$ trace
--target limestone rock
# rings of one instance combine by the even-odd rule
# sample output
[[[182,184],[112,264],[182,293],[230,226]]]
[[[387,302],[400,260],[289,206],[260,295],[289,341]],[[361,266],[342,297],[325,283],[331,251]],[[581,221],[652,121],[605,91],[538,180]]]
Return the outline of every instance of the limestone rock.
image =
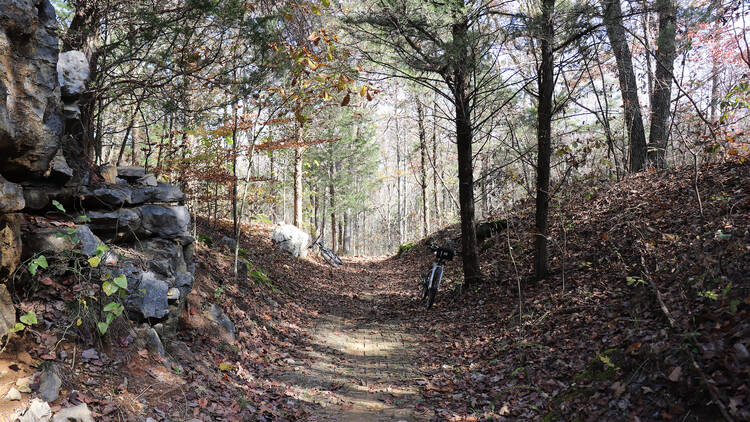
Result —
[[[54,254],[60,254],[64,252],[79,249],[82,253],[88,257],[96,255],[98,248],[105,245],[91,230],[87,225],[78,225],[75,232],[70,234],[66,233],[67,229],[56,227],[40,228],[36,228],[32,231],[27,232],[23,232],[22,236],[24,248],[22,256],[30,258],[33,254],[42,252]]]
[[[58,81],[61,88],[61,93],[63,97],[76,97],[82,95],[86,90],[86,83],[89,78],[89,64],[84,52],[73,50],[59,54],[57,65],[57,71]]]
[[[166,357],[164,347],[158,334],[153,328],[145,324],[144,326],[134,329],[135,333],[135,346],[140,349],[145,348],[151,353],[162,357]]]
[[[90,411],[85,403],[82,403],[76,406],[66,408],[61,410],[54,415],[52,422],[95,422]]]
[[[22,399],[21,393],[16,389],[17,388],[11,387],[9,391],[6,394],[4,398],[9,401],[18,401]]]
[[[117,167],[111,164],[105,164],[100,167],[99,172],[102,177],[106,183],[111,184],[116,184],[118,178]]]
[[[19,422],[47,422],[51,420],[52,414],[51,409],[48,403],[34,398],[31,402],[29,407],[24,414],[20,417]]]
[[[118,240],[132,237],[140,229],[141,223],[141,216],[139,208],[133,209],[124,208],[116,211],[105,212],[101,211],[95,211],[89,212],[85,215],[91,220],[88,224],[93,232],[104,239],[111,240]]]
[[[272,236],[272,241],[280,248],[289,252],[296,257],[300,258],[307,256],[307,250],[310,239],[308,234],[293,225],[286,224],[282,224],[273,231]]]
[[[50,165],[50,178],[56,182],[56,183],[63,184],[65,183],[73,177],[73,170],[69,166],[62,153],[62,149],[58,149],[58,150],[52,161]]]
[[[99,209],[103,208],[108,209],[118,209],[127,204],[132,203],[132,190],[127,187],[116,186],[112,186],[92,188],[85,186],[80,188],[79,193],[84,196],[84,205],[89,208]]]
[[[146,271],[136,275],[136,277],[128,276],[128,294],[126,300],[126,307],[137,320],[146,320],[150,318],[160,319],[166,316],[169,312],[169,308],[167,298],[168,284],[154,273],[150,271]]]
[[[205,315],[208,319],[212,321],[222,328],[227,336],[232,339],[236,339],[235,332],[235,325],[231,320],[224,312],[222,308],[215,304],[211,304]]]
[[[59,396],[59,391],[62,385],[62,380],[58,372],[58,368],[54,365],[50,365],[41,373],[39,384],[39,394],[42,399],[47,402],[54,402]]]
[[[147,203],[173,203],[182,202],[186,199],[185,194],[177,187],[166,183],[159,182],[155,186],[143,187],[133,190],[130,205],[135,205]]]
[[[156,236],[168,238],[189,237],[189,233],[190,215],[188,209],[184,206],[167,207],[159,205],[145,205],[140,208],[142,219],[140,233],[146,236]]]
[[[22,245],[20,227],[20,223],[21,219],[20,214],[0,214],[0,280],[4,280],[12,274],[20,263],[22,252]]]
[[[7,213],[22,210],[25,206],[25,198],[24,200],[23,190],[20,185],[7,181],[0,174],[0,213]]]
[[[57,25],[55,11],[49,0],[2,1],[2,18],[0,22],[0,115],[0,167],[6,176],[26,177],[30,176],[43,177],[60,145],[63,128],[63,120],[61,115],[56,66],[58,57]]]
[[[136,181],[140,178],[146,176],[145,168],[138,166],[126,166],[124,167],[117,167],[118,176],[129,181]]]
[[[174,287],[173,287],[169,289],[167,293],[167,297],[168,301],[174,301],[179,300],[181,294],[178,288]]]
[[[138,178],[136,182],[139,185],[152,187],[156,187],[157,185],[157,181],[156,177],[152,174],[147,174],[142,177]]]
[[[15,325],[16,321],[15,317],[16,311],[13,305],[12,299],[5,284],[0,284],[0,337],[8,334]]]

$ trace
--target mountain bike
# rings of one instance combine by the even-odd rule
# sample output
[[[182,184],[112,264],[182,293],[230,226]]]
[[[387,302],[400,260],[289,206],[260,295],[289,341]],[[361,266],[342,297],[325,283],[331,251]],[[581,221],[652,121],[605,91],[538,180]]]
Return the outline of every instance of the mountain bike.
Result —
[[[317,246],[323,259],[330,265],[336,268],[344,264],[341,259],[334,251],[324,246],[320,240],[321,235],[319,235],[312,243],[308,248],[312,249],[315,246]]]
[[[422,289],[420,297],[421,302],[427,299],[427,309],[431,308],[434,302],[443,275],[445,263],[453,259],[456,254],[455,250],[445,247],[439,247],[433,243],[430,243],[427,247],[432,250],[435,256],[431,269],[425,274],[422,280]]]

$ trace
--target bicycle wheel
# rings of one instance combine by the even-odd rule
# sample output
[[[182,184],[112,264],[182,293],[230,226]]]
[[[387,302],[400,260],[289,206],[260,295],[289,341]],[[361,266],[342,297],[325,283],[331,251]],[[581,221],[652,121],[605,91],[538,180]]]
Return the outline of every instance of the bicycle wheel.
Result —
[[[427,297],[429,288],[429,278],[431,274],[432,270],[430,270],[422,277],[422,281],[421,286],[422,287],[420,297],[420,301],[424,301]]]
[[[443,271],[443,266],[438,266],[434,271],[432,278],[432,283],[429,289],[427,301],[427,309],[430,309],[434,303],[437,292],[442,275]]]
[[[326,248],[322,248],[320,249],[321,255],[328,264],[334,267],[338,266],[336,262],[331,255],[332,253],[331,251]]]
[[[336,263],[340,266],[343,265],[343,261],[341,259],[338,254],[333,251],[331,251],[332,257]]]

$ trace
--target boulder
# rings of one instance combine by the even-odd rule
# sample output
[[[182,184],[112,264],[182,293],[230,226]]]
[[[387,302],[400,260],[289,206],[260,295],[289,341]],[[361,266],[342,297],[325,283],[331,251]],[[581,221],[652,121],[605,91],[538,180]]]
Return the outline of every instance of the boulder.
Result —
[[[222,308],[215,304],[211,304],[209,308],[205,313],[206,318],[213,322],[223,329],[225,335],[232,340],[236,340],[235,331],[235,325],[231,320],[225,313]]]
[[[53,416],[52,422],[95,422],[90,411],[85,403],[82,403],[76,406],[66,408],[59,411]]]
[[[61,95],[64,97],[78,97],[86,91],[86,83],[89,78],[89,64],[84,52],[73,50],[61,53],[58,57],[57,70],[58,81],[61,88]]]
[[[68,228],[53,227],[35,228],[31,231],[25,231],[22,233],[23,245],[23,257],[27,258],[32,256],[36,253],[44,253],[59,254],[78,249],[88,257],[96,255],[98,247],[105,245],[97,236],[93,234],[89,227],[85,225],[77,225],[74,233],[67,233]]]
[[[128,294],[126,300],[126,308],[134,315],[137,320],[146,320],[151,318],[160,319],[166,316],[169,312],[168,302],[167,300],[168,284],[154,273],[150,271],[139,273],[139,277],[135,278],[128,277]]]
[[[4,282],[15,270],[20,263],[22,252],[22,239],[20,230],[21,214],[0,214],[0,282]]]
[[[281,249],[286,251],[299,258],[304,257],[307,255],[308,244],[310,240],[309,235],[295,226],[287,224],[282,224],[273,231],[272,236],[272,241]]]
[[[130,205],[137,205],[147,203],[181,203],[186,199],[185,195],[178,187],[165,183],[160,182],[152,187],[144,187],[133,189]]]
[[[11,298],[10,294],[7,289],[5,284],[0,284],[0,337],[7,335],[16,323],[15,315],[17,314]]]
[[[132,190],[125,186],[112,186],[92,188],[83,185],[78,192],[83,195],[84,205],[89,208],[98,209],[104,208],[107,209],[117,209],[132,202]]]
[[[117,167],[117,172],[119,177],[126,180],[131,181],[136,181],[140,178],[146,176],[145,168],[138,166],[127,166],[125,167]]]
[[[155,187],[157,186],[157,181],[156,177],[152,174],[147,174],[142,177],[141,177],[136,180],[136,184],[144,186]]]
[[[228,249],[233,251],[236,247],[237,243],[236,242],[233,238],[227,236],[223,236],[221,240],[221,244]]]
[[[153,354],[161,357],[165,357],[165,351],[161,340],[158,334],[154,329],[154,328],[144,324],[143,326],[134,329],[135,346],[139,349],[145,349]]]
[[[50,180],[56,182],[54,183],[63,184],[70,180],[73,176],[73,171],[68,164],[64,157],[61,149],[58,150],[50,165]]]
[[[141,217],[140,210],[136,208],[132,209],[125,208],[115,211],[106,212],[98,211],[87,212],[86,216],[90,220],[88,224],[92,231],[99,236],[108,240],[119,240],[132,237],[139,231],[141,224]],[[82,221],[79,216],[78,221]]]
[[[500,219],[495,220],[490,220],[482,222],[476,224],[476,231],[477,241],[481,242],[499,233],[507,228],[507,221]]]
[[[52,415],[51,409],[48,403],[38,399],[33,399],[30,404],[29,408],[25,412],[19,419],[19,422],[49,422]]]
[[[2,1],[2,17],[0,21],[0,105],[0,166],[5,176],[12,176],[19,179],[29,177],[44,177],[60,145],[63,128],[63,119],[61,115],[56,65],[58,60],[57,22],[54,8],[48,0]]]
[[[43,370],[39,380],[39,394],[42,400],[50,403],[55,401],[59,396],[59,392],[62,385],[62,380],[58,372],[56,365],[51,365]]]
[[[192,289],[192,286],[194,282],[194,277],[192,273],[178,273],[175,278],[174,287],[179,289],[181,298],[186,298]]]
[[[22,210],[25,206],[25,201],[22,187],[19,185],[8,181],[0,175],[0,213],[7,213]]]
[[[188,209],[184,206],[167,207],[159,205],[144,205],[139,208],[142,217],[141,226],[139,230],[140,234],[146,236],[156,236],[168,238],[178,238],[189,237],[189,233],[190,215]]]
[[[178,240],[158,238],[151,238],[134,243],[131,248],[138,251],[143,262],[147,263],[148,267],[153,271],[165,277],[175,277],[177,273],[183,272],[187,272],[187,265],[184,259],[182,243]]]
[[[111,164],[105,164],[100,167],[99,172],[100,174],[107,184],[116,184],[118,178],[117,167]]]
[[[5,400],[12,401],[20,401],[22,398],[21,394],[16,388],[12,387],[8,391],[4,397]]]

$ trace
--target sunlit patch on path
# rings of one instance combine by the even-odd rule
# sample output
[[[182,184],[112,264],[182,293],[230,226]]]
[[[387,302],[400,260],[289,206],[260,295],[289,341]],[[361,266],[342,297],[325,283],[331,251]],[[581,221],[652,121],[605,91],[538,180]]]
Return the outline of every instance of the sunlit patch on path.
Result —
[[[398,325],[361,319],[350,320],[333,316],[326,316],[309,332],[313,346],[306,350],[306,362],[294,366],[285,377],[291,391],[297,399],[314,405],[316,415],[309,420],[374,421],[420,421],[429,420],[429,415],[421,404],[421,398],[414,382],[419,376],[415,356],[418,350],[413,337],[399,329]]]

